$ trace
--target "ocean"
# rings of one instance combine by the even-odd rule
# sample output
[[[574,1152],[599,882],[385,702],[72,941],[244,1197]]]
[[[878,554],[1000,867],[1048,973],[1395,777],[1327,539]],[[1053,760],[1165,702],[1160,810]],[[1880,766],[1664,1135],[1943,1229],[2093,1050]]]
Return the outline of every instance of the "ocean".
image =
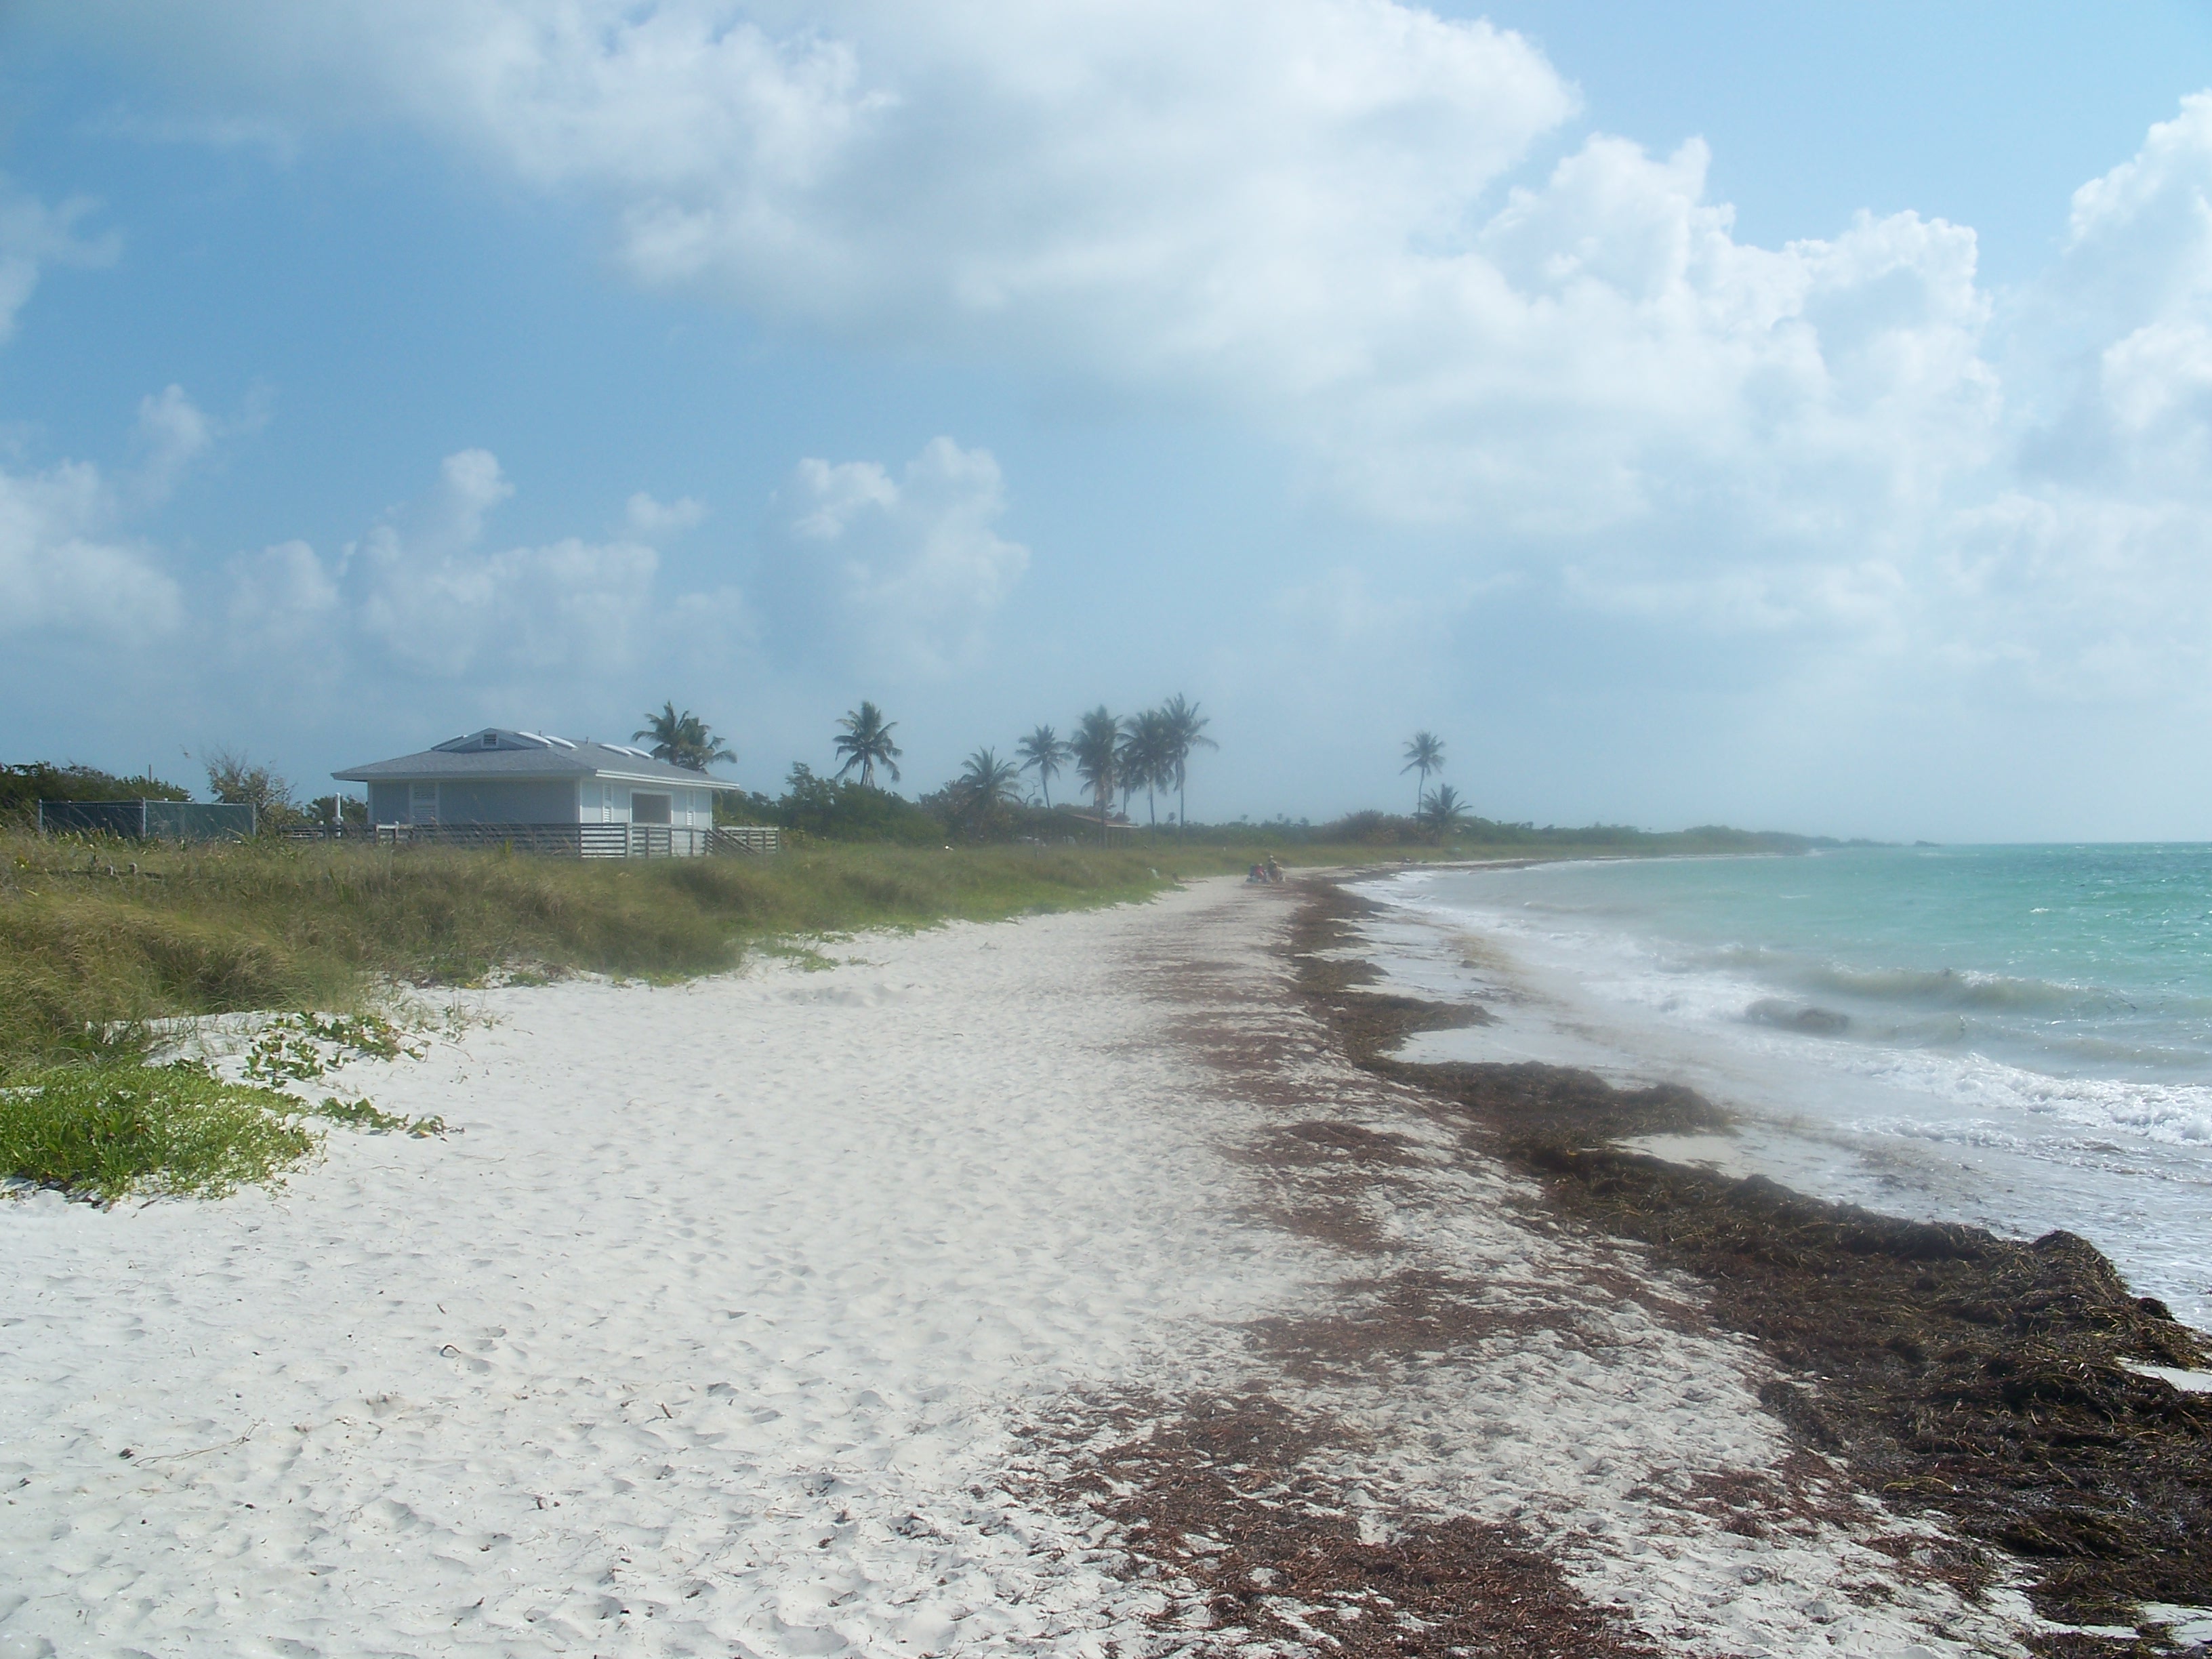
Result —
[[[1501,1017],[1499,1024],[1411,1039],[1407,1058],[1532,1059],[1589,1066],[1618,1081],[1682,1080],[1740,1115],[1734,1136],[1658,1141],[1650,1149],[1899,1215],[1975,1223],[2014,1237],[2068,1228],[2106,1250],[2139,1293],[2159,1296],[2189,1323],[2212,1328],[2212,846],[2142,845],[1842,849],[1803,856],[1573,861],[1510,868],[1408,871],[1363,886],[1391,908],[1372,927],[1389,978],[1419,995],[1477,997]]]

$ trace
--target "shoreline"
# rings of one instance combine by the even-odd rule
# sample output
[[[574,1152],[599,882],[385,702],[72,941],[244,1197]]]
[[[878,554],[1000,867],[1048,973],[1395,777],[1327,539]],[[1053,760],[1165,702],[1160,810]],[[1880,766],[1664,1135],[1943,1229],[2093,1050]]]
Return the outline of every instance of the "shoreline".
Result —
[[[1663,1156],[1766,1176],[1804,1194],[1913,1219],[1963,1223],[2024,1238],[2057,1227],[2095,1239],[2139,1291],[2166,1301],[2185,1323],[2212,1332],[2212,1225],[2199,1199],[2212,1188],[2212,1090],[2163,1042],[2197,1041],[2169,1022],[2145,1032],[2131,981],[2117,991],[2059,963],[1962,965],[1956,988],[1902,940],[1888,946],[1922,968],[1886,968],[1856,940],[1832,950],[1760,933],[1756,915],[1706,926],[1686,905],[1735,903],[1752,893],[1832,906],[1835,883],[1741,872],[1691,881],[1606,880],[1584,868],[1516,876],[1386,877],[1352,884],[1386,908],[1361,928],[1382,947],[1374,960],[1393,988],[1443,1000],[1479,997],[1499,1016],[1494,1026],[1417,1034],[1395,1056],[1419,1061],[1528,1060],[1589,1070],[1624,1088],[1665,1079],[1695,1089],[1733,1114],[1731,1127],[1705,1146],[1646,1147]],[[1838,921],[1832,911],[1794,924],[1823,930]],[[2110,1013],[2120,1022],[2110,1033],[2081,1023]]]
[[[1663,1156],[1727,1131],[1729,1116],[1680,1085],[1618,1085],[1568,1065],[1393,1059],[1398,1044],[1422,1032],[1483,1023],[1486,1010],[1361,989],[1381,977],[1351,939],[1356,921],[1387,908],[1345,889],[1356,872],[1316,884],[1307,918],[1305,993],[1364,1066],[1408,1082],[1465,1112],[1493,1153],[1544,1184],[1549,1203],[1575,1223],[1647,1246],[1655,1263],[1695,1275],[1716,1322],[1753,1339],[1785,1373],[1761,1399],[1808,1446],[1839,1457],[1861,1488],[1941,1517],[2027,1575],[2039,1612],[2099,1633],[2047,1633],[2045,1651],[2107,1651],[2145,1607],[2203,1616],[2212,1598],[2212,1553],[2204,1548],[2212,1411],[2193,1383],[2212,1357],[2205,1334],[2178,1322],[2155,1298],[2134,1297],[2091,1242],[2061,1232],[2029,1243],[1964,1224],[1910,1221],[1802,1195],[1770,1179]]]
[[[90,1655],[280,1641],[332,1659],[408,1646],[457,1653],[1119,1653],[1945,1655],[2061,1653],[2020,1593],[2021,1571],[1955,1534],[1919,1497],[1875,1490],[1787,1426],[1802,1381],[1717,1312],[1696,1275],[1559,1205],[1545,1173],[1516,1166],[1463,1103],[1373,1063],[1353,1009],[1396,1025],[1468,1015],[1358,992],[1321,878],[1249,890],[1231,876],[1122,908],[836,941],[811,971],[788,962],[670,988],[583,982],[481,993],[495,1024],[348,1076],[389,1109],[442,1115],[466,1133],[444,1143],[349,1138],[282,1193],[97,1210],[56,1202],[0,1205],[0,1313],[21,1360],[0,1387],[0,1547],[28,1589],[0,1603],[0,1640]]]

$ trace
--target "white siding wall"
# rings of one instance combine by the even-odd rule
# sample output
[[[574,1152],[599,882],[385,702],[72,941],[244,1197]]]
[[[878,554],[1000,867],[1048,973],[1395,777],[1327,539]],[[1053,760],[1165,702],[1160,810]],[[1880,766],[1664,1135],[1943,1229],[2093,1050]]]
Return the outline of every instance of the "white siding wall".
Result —
[[[488,781],[452,785],[441,789],[437,821],[568,822],[564,799],[571,785]],[[575,822],[589,824],[633,823],[632,795],[639,792],[672,796],[672,825],[702,830],[714,824],[712,790],[677,785],[655,786],[588,779],[574,785]],[[381,782],[368,787],[372,823],[406,823],[410,817],[408,784]]]
[[[593,781],[580,785],[580,821],[586,823],[623,823],[635,822],[631,802],[634,793],[672,795],[672,825],[704,830],[713,825],[712,792],[707,789],[672,785],[659,786]]]

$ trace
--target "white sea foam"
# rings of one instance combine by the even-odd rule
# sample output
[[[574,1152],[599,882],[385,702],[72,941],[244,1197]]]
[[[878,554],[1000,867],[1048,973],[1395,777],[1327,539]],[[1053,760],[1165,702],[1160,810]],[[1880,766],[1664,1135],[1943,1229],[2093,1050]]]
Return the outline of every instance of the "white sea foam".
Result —
[[[2172,1034],[2156,1044],[2077,1028],[2103,1009],[2126,1021],[2136,1012],[2123,995],[2094,986],[1976,970],[1882,972],[1816,964],[1817,937],[1790,953],[1740,939],[1715,945],[1657,935],[1647,908],[1631,902],[1638,871],[1607,872],[1613,902],[1588,905],[1534,896],[1504,876],[1419,872],[1369,884],[1393,909],[1375,928],[1394,982],[1413,994],[1482,999],[1502,1018],[1497,1025],[1417,1036],[1403,1050],[1408,1060],[1532,1060],[1585,1066],[1618,1080],[1680,1079],[1744,1115],[1748,1152],[1765,1172],[1811,1191],[1899,1212],[1966,1220],[2024,1235],[2063,1226],[2094,1238],[2137,1284],[2202,1325],[2212,1316],[2212,1087],[2189,1040],[2199,997],[2167,997],[2158,1011]],[[1827,1029],[1797,1029],[1788,1016],[1808,1007]],[[2162,1048],[2173,1079],[2147,1078]],[[2049,1028],[2071,1019],[2062,1044]],[[2046,1059],[2066,1074],[2022,1062]]]

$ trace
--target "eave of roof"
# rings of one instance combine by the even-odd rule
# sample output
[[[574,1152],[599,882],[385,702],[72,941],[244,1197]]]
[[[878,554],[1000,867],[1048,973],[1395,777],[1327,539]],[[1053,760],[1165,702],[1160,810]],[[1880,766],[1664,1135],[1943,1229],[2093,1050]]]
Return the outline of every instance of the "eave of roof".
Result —
[[[573,749],[459,752],[433,750],[333,771],[335,780],[368,783],[475,780],[523,781],[572,781],[592,778],[631,782],[657,783],[728,792],[742,792],[740,784],[648,759],[641,759],[596,744],[579,744]]]

